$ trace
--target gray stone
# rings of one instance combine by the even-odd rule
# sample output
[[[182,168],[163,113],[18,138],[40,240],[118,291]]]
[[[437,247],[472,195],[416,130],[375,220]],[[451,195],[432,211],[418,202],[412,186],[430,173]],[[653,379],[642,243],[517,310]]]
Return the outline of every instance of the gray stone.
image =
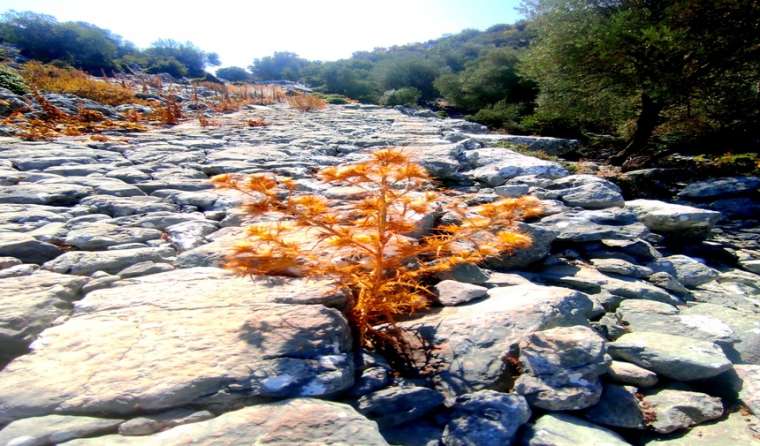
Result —
[[[325,283],[305,280],[285,280],[276,285],[239,280],[214,280],[224,275],[205,270],[179,270],[127,280],[128,284],[92,292],[76,305],[74,314],[63,323],[45,330],[33,345],[32,352],[16,359],[0,373],[0,423],[22,418],[52,413],[81,414],[100,413],[106,416],[120,416],[168,409],[192,404],[197,407],[226,406],[245,399],[333,395],[353,385],[350,333],[346,322],[339,311],[319,305],[292,305],[306,296],[328,296],[334,289]],[[278,296],[291,304],[270,303]]]
[[[20,265],[24,262],[14,257],[0,257],[0,269],[4,269]]]
[[[639,199],[626,202],[626,207],[633,210],[641,222],[653,231],[681,237],[702,237],[711,230],[714,224],[721,218],[721,213],[693,207],[680,205],[654,200]]]
[[[207,243],[206,236],[218,230],[219,226],[218,223],[206,220],[190,220],[172,225],[166,228],[166,232],[172,245],[180,252],[195,248]]]
[[[176,426],[202,421],[214,418],[214,415],[208,411],[196,411],[189,409],[176,409],[152,415],[149,415],[130,419],[122,423],[118,429],[118,433],[123,436],[138,436],[154,434]]]
[[[161,231],[154,229],[118,226],[106,223],[96,222],[69,231],[66,236],[65,243],[83,250],[102,250],[112,246],[131,243],[141,243],[150,240],[160,239],[162,235]]]
[[[70,251],[44,264],[43,268],[54,272],[79,275],[87,275],[97,271],[104,271],[110,273],[116,273],[133,264],[147,261],[160,262],[175,254],[174,250],[170,248],[138,248],[109,251],[92,252],[80,251]]]
[[[607,258],[609,259],[592,259],[591,262],[594,267],[601,272],[629,276],[637,278],[647,278],[652,274],[652,270],[649,268],[637,265],[621,259]]]
[[[69,184],[46,184],[24,183],[17,185],[0,187],[0,203],[31,204],[66,206],[75,204],[82,198],[92,193],[92,188]]]
[[[605,180],[598,179],[574,187],[562,190],[559,197],[569,206],[581,207],[587,209],[602,209],[610,207],[619,207],[624,205],[625,201],[617,186]]]
[[[530,247],[499,256],[486,259],[486,264],[493,268],[504,269],[520,268],[529,266],[543,259],[549,254],[552,242],[556,239],[558,234],[556,231],[536,225],[521,222],[516,225],[516,230],[531,237],[532,242]]]
[[[760,416],[760,365],[735,365],[734,370],[738,379],[738,384],[737,389],[740,401],[756,416]]]
[[[677,195],[682,198],[701,200],[738,195],[748,193],[756,192],[760,187],[760,177],[730,177],[692,183],[683,188]]]
[[[606,373],[609,361],[605,354],[605,341],[589,327],[581,326],[555,328],[537,332],[529,335],[519,343],[520,353],[519,358],[523,372],[515,383],[515,392],[524,395],[531,405],[548,410],[577,410],[592,406],[598,402],[603,389],[598,376]]]
[[[589,420],[595,423],[615,428],[638,429],[644,429],[644,416],[639,405],[639,401],[636,395],[637,390],[635,387],[606,384],[599,403],[585,411],[584,415]]]
[[[357,402],[357,408],[359,412],[376,421],[381,427],[398,425],[413,420],[422,416],[442,405],[445,398],[439,393],[429,388],[412,386],[405,387],[395,386],[382,389],[362,397]]]
[[[697,320],[713,321],[718,320],[730,328],[737,338],[737,342],[732,345],[730,350],[726,350],[727,355],[734,362],[760,365],[760,320],[757,313],[747,311],[709,303],[697,303],[682,309],[682,317],[691,317]],[[712,326],[719,326],[713,322]]]
[[[677,278],[683,285],[693,288],[713,280],[718,277],[719,273],[711,268],[696,260],[684,255],[674,255],[658,259],[648,265],[653,271],[660,272],[666,272]]]
[[[562,288],[540,286],[531,284],[489,289],[487,299],[471,304],[444,308],[440,311],[417,319],[400,323],[403,328],[417,331],[426,341],[436,348],[443,366],[439,376],[443,384],[449,387],[454,394],[461,394],[490,387],[499,382],[508,369],[502,358],[522,337],[533,331],[561,326],[569,326],[587,323],[587,317],[592,307],[591,301],[582,293]]]
[[[375,423],[363,417],[348,405],[308,398],[297,398],[278,402],[256,405],[223,414],[213,419],[182,425],[153,435],[140,437],[110,436],[72,441],[69,446],[98,446],[102,445],[129,446],[135,445],[146,446],[182,446],[190,444],[201,446],[267,444],[291,445],[312,444],[332,444],[364,446],[387,446]]]
[[[119,419],[111,419],[80,416],[54,415],[39,416],[14,421],[0,431],[0,444],[10,446],[44,446],[62,443],[78,438],[109,434],[115,432],[123,420]]]
[[[446,426],[441,440],[445,446],[467,446],[471,445],[484,446],[499,446],[507,444],[511,444],[519,427],[530,419],[531,412],[526,401],[522,396],[498,392],[491,390],[483,390],[458,397],[452,411],[451,419]]]
[[[120,271],[117,275],[123,279],[140,276],[160,273],[174,270],[174,267],[169,263],[157,263],[150,261],[134,264]]]
[[[566,169],[557,163],[519,154],[508,149],[500,148],[484,148],[461,152],[460,160],[468,169],[463,173],[471,178],[491,186],[500,186],[511,178],[524,175],[535,175],[548,178],[558,178],[568,174]]]
[[[16,258],[25,263],[30,263],[41,264],[58,256],[62,253],[61,249],[52,244],[37,240],[27,235],[18,233],[6,233],[0,232],[0,256],[7,256]]]
[[[616,433],[612,431],[579,418],[564,414],[548,414],[539,417],[534,424],[529,424],[522,436],[522,445],[529,446],[571,446],[588,445],[611,446],[631,446],[625,440]]]
[[[760,429],[760,420],[744,415],[737,411],[732,413],[724,420],[695,426],[682,436],[653,439],[647,442],[645,446],[748,446],[760,443],[758,436]]]
[[[666,434],[691,427],[706,421],[720,418],[723,414],[724,409],[720,398],[713,397],[702,393],[680,390],[663,389],[644,397],[641,404],[653,414],[653,420],[648,423],[651,428],[660,433]]]
[[[608,376],[613,380],[620,383],[642,388],[651,387],[658,383],[658,378],[656,373],[631,363],[627,362],[613,360],[610,365],[608,372]]]
[[[435,285],[436,292],[438,300],[441,304],[446,306],[457,305],[485,296],[487,292],[487,288],[480,286],[467,283],[459,282],[452,280],[444,280]]]
[[[623,335],[613,343],[608,344],[608,351],[613,358],[632,362],[656,373],[680,381],[688,381],[709,378],[720,374],[731,368],[731,363],[717,344],[711,342],[697,340],[681,336],[649,332],[637,332]]]
[[[650,275],[647,279],[652,284],[681,296],[689,294],[689,290],[685,286],[669,273],[662,271],[664,272],[657,272]]]
[[[71,308],[71,302],[79,297],[81,290],[87,279],[82,277],[64,275],[45,271],[39,271],[26,276],[22,280],[12,277],[0,279],[0,293],[3,297],[3,303],[0,307],[0,363],[25,352],[30,343],[45,329],[53,324],[56,319],[69,313]]]
[[[107,214],[113,217],[120,217],[130,215],[164,211],[169,212],[177,210],[176,205],[164,202],[159,197],[145,196],[119,197],[108,195],[92,195],[81,200],[80,205],[91,208],[94,212]]]
[[[494,188],[494,193],[502,197],[510,198],[514,198],[522,196],[528,194],[530,187],[524,184],[505,184]]]
[[[385,387],[391,382],[391,378],[388,368],[374,366],[365,368],[362,372],[354,386],[349,393],[353,397],[360,397]]]

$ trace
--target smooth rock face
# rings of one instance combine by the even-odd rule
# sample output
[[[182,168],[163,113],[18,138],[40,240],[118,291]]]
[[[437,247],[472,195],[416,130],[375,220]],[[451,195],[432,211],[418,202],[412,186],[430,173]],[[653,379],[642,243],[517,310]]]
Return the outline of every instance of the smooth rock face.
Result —
[[[526,428],[522,438],[522,444],[526,446],[576,446],[583,445],[616,446],[630,446],[627,442],[615,432],[572,416],[563,414],[548,414],[542,416],[533,424]]]
[[[760,186],[760,177],[728,177],[730,178],[712,179],[707,181],[691,183],[682,189],[678,194],[679,197],[698,200],[713,199],[719,197],[733,196],[756,191]]]
[[[610,365],[608,372],[609,377],[613,380],[620,383],[638,387],[651,387],[657,384],[658,380],[657,376],[655,373],[631,363],[613,360]]]
[[[683,284],[688,287],[693,288],[715,279],[720,273],[691,258],[683,255],[674,255],[672,256],[664,257],[656,260],[648,265],[654,272],[666,272],[677,278]]]
[[[30,263],[41,264],[60,255],[62,252],[57,246],[41,241],[37,240],[32,237],[20,234],[12,233],[0,233],[0,256],[7,256],[16,258],[25,263]]]
[[[58,412],[70,414],[99,412],[111,416],[147,410],[156,411],[192,403],[201,406],[207,401],[218,404],[248,397],[329,396],[353,385],[350,334],[346,323],[339,311],[318,305],[303,305],[264,303],[269,297],[250,285],[246,294],[240,285],[225,289],[226,281],[189,281],[161,290],[161,300],[155,300],[158,283],[167,283],[154,277],[152,281],[96,291],[79,303],[73,316],[64,323],[46,330],[35,342],[32,352],[13,361],[0,375],[0,423],[26,417]],[[303,292],[302,280],[276,287],[277,294],[297,296]]]
[[[739,399],[746,405],[753,414],[760,417],[760,365],[735,365],[734,369],[738,378],[739,383],[738,388]]]
[[[731,345],[731,351],[726,352],[728,357],[735,363],[740,363],[760,365],[760,320],[757,313],[731,308],[725,306],[707,303],[698,303],[684,308],[681,313],[685,317],[696,317],[707,318],[720,321],[731,329],[738,341]]]
[[[484,390],[464,395],[457,398],[451,418],[444,431],[442,439],[443,444],[447,446],[481,445],[486,446],[511,444],[516,432],[520,426],[529,420],[531,412],[526,401],[522,396],[501,393],[491,390]]]
[[[654,413],[654,420],[648,423],[657,432],[666,434],[692,426],[703,422],[721,417],[724,409],[720,399],[702,393],[678,390],[663,389],[653,394],[643,397],[642,404]]]
[[[116,273],[133,264],[146,261],[160,262],[176,253],[170,248],[138,248],[109,251],[92,252],[80,251],[70,251],[44,264],[43,268],[54,272],[78,275],[88,275],[98,271],[102,271],[110,273]]]
[[[608,384],[604,386],[604,390],[598,404],[588,409],[585,413],[585,417],[589,420],[595,423],[611,427],[615,427],[631,429],[644,429],[644,416],[641,410],[636,394],[637,389],[634,387]]]
[[[359,412],[376,421],[382,427],[402,424],[420,417],[444,403],[444,396],[429,388],[412,386],[406,387],[395,386],[380,390],[364,396],[358,400],[357,408]]]
[[[679,236],[704,236],[722,216],[719,212],[653,200],[639,199],[625,202],[625,206],[633,210],[641,222],[653,231]]]
[[[713,377],[731,368],[731,363],[718,345],[711,342],[696,340],[686,337],[650,332],[637,332],[623,335],[614,342],[608,344],[608,351],[613,358],[629,361],[662,375],[680,381],[686,381],[702,379]]]
[[[488,298],[475,303],[453,307],[445,307],[438,313],[399,324],[404,328],[415,329],[433,345],[439,348],[438,353],[446,366],[439,376],[450,387],[460,393],[482,389],[497,382],[507,370],[502,357],[525,335],[532,331],[560,326],[570,326],[585,323],[592,306],[591,301],[581,293],[569,289],[531,285],[517,285],[508,287],[489,289]]]
[[[363,417],[348,405],[315,399],[300,398],[273,403],[256,405],[223,414],[213,419],[179,426],[157,434],[141,437],[106,436],[98,438],[78,440],[68,443],[72,446],[121,445],[167,446],[181,446],[190,444],[208,446],[226,445],[233,446],[242,446],[254,444],[273,444],[288,445],[311,444],[330,444],[378,446],[387,446],[375,423]]]
[[[528,336],[519,343],[520,353],[519,359],[524,373],[515,381],[515,392],[525,396],[531,405],[548,410],[574,410],[586,408],[598,402],[602,392],[602,385],[598,377],[607,371],[609,361],[605,356],[605,342],[596,332],[585,326],[555,328],[537,332]]]
[[[698,425],[692,428],[682,436],[670,437],[662,439],[655,439],[647,442],[645,446],[742,446],[755,445],[759,443],[758,436],[760,429],[760,420],[754,417],[748,417],[739,411],[731,413],[725,420]]]
[[[190,409],[175,409],[169,411],[157,414],[134,418],[124,422],[118,427],[118,434],[125,436],[134,436],[149,435],[155,433],[177,426],[207,420],[215,417],[210,411],[194,411]]]
[[[65,243],[83,250],[101,250],[115,245],[131,243],[141,243],[150,240],[160,239],[162,232],[154,229],[141,228],[123,227],[105,223],[96,223],[84,227],[69,231],[66,236]]]
[[[0,363],[25,352],[30,343],[45,329],[53,324],[55,320],[71,311],[72,301],[80,297],[82,287],[87,283],[88,278],[60,274],[44,271],[38,271],[21,279],[14,277],[0,279],[0,293],[2,300],[0,307]]]
[[[437,293],[438,300],[442,305],[451,306],[461,304],[485,296],[487,292],[487,288],[471,284],[449,280],[444,280],[435,285]]]
[[[13,422],[0,431],[0,445],[11,446],[44,446],[62,443],[78,438],[114,433],[123,420],[119,419],[112,419],[62,415],[47,415],[45,416],[27,418]]]

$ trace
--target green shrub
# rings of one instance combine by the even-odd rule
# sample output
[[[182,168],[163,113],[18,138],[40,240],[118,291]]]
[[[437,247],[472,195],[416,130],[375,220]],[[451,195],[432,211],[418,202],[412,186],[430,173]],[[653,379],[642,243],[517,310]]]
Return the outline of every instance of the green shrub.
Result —
[[[473,115],[468,116],[468,119],[488,126],[494,128],[502,128],[510,130],[522,130],[519,121],[521,115],[520,110],[520,105],[504,101],[500,101],[495,104],[481,109]]]
[[[384,93],[380,100],[380,104],[388,106],[394,106],[398,105],[413,106],[417,105],[422,94],[418,89],[411,87],[405,87],[394,90],[390,90]]]
[[[167,58],[162,58],[153,60],[146,70],[147,73],[154,74],[167,73],[176,78],[184,77],[188,75],[188,69],[180,62],[171,56]]]
[[[22,95],[28,93],[28,87],[19,73],[13,69],[5,65],[0,65],[0,86],[7,89],[16,94]]]

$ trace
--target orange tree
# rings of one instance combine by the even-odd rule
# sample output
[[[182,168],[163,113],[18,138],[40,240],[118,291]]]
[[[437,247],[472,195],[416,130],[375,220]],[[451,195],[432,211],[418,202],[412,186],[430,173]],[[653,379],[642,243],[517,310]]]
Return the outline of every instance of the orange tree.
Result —
[[[291,180],[264,174],[247,176],[228,174],[216,176],[212,180],[216,187],[241,191],[251,198],[243,208],[251,216],[273,215],[278,219],[274,222],[260,222],[247,227],[245,238],[237,244],[227,258],[226,267],[242,275],[276,275],[332,278],[348,297],[346,314],[360,345],[372,348],[400,335],[396,324],[397,318],[427,308],[433,296],[424,283],[431,275],[447,271],[458,264],[479,262],[488,256],[497,255],[530,245],[530,238],[513,230],[515,221],[540,214],[540,202],[530,197],[503,200],[469,209],[459,200],[432,191],[420,192],[430,186],[430,178],[424,169],[399,150],[387,149],[374,152],[367,162],[323,169],[318,175],[321,180],[331,184],[354,187],[362,193],[362,198],[338,205],[321,196],[296,193],[296,184]],[[449,211],[452,223],[439,225],[419,231],[425,216]]]

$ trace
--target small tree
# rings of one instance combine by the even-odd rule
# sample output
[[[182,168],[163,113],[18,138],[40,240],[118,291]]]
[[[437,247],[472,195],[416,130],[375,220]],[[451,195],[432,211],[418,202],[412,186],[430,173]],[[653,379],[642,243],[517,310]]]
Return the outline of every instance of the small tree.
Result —
[[[461,202],[431,191],[421,192],[431,182],[425,170],[399,150],[387,149],[375,152],[369,161],[342,167],[329,167],[318,173],[321,180],[333,184],[354,186],[364,191],[364,198],[339,206],[320,196],[296,194],[296,184],[291,180],[265,175],[239,176],[225,173],[212,179],[216,187],[239,190],[251,198],[244,208],[252,217],[270,213],[281,217],[277,222],[257,223],[246,228],[246,237],[236,245],[228,257],[226,267],[242,275],[277,275],[333,278],[348,297],[346,312],[359,346],[373,347],[403,343],[396,322],[400,316],[410,314],[428,307],[431,294],[424,281],[432,274],[448,271],[457,264],[480,262],[486,257],[529,246],[531,241],[528,236],[514,232],[513,225],[518,219],[538,215],[541,211],[538,201],[533,198],[506,199],[479,207],[469,212]],[[421,217],[444,209],[457,216],[458,222],[437,226],[429,233],[414,238]]]

